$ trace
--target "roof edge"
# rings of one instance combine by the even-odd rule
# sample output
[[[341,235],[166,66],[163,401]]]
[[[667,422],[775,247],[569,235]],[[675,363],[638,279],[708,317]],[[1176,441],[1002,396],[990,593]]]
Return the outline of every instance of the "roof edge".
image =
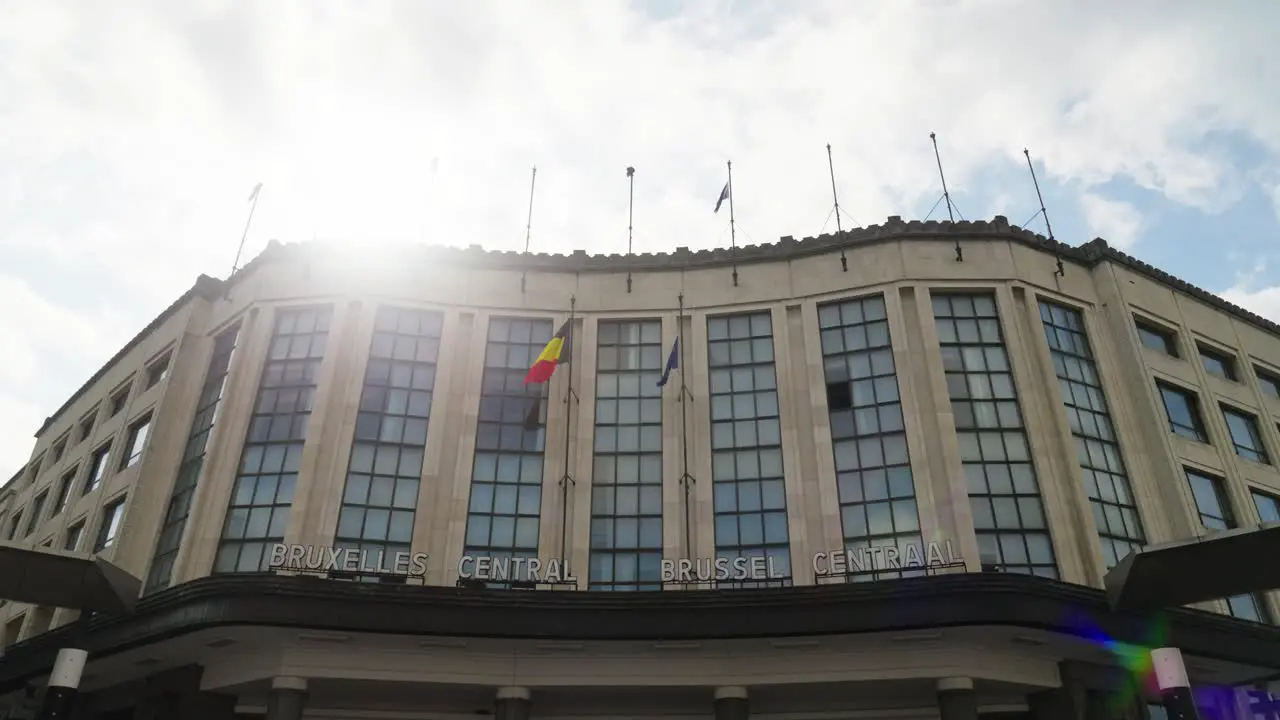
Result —
[[[215,300],[223,290],[225,283],[221,280],[201,273],[197,278],[194,284],[139,332],[109,359],[56,410],[46,418],[34,435],[38,439],[79,399],[94,385],[99,381],[125,356],[193,299],[199,298]]]

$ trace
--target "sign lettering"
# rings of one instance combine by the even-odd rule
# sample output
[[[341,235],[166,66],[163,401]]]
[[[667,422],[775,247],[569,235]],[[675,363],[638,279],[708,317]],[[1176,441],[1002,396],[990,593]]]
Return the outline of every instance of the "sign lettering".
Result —
[[[811,562],[816,575],[821,576],[903,569],[949,566],[964,563],[956,552],[951,541],[940,542],[931,542],[926,545],[911,544],[901,548],[897,546],[878,546],[851,550],[847,549],[816,553]]]
[[[500,558],[464,555],[460,559],[458,565],[458,576],[463,579],[496,582],[526,582],[556,584],[577,584],[577,578],[573,576],[567,562],[555,558],[544,560],[537,558]]]
[[[733,582],[781,579],[786,576],[776,570],[773,557],[754,556],[731,558],[663,559],[661,563],[661,581],[666,582]]]
[[[425,576],[428,555],[424,553],[411,553],[402,551],[389,554],[382,551],[372,552],[365,550],[334,548],[336,547],[277,543],[272,546],[269,562],[269,569],[315,572],[378,573],[420,577]]]

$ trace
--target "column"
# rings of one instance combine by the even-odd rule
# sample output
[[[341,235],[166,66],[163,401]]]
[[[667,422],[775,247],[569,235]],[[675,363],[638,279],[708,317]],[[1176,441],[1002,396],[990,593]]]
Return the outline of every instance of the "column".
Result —
[[[498,688],[495,699],[494,720],[526,720],[530,717],[531,699],[531,694],[528,688],[512,686]]]
[[[267,709],[266,720],[301,720],[307,694],[307,682],[306,678],[279,676],[273,678]]]
[[[1151,650],[1151,658],[1162,700],[1170,720],[1199,720],[1198,714],[1181,653],[1178,648],[1159,648]]]
[[[76,698],[83,670],[87,660],[87,651],[78,649],[64,648],[58,652],[37,720],[66,720],[71,717],[72,707]]]
[[[714,720],[749,720],[749,706],[747,688],[738,686],[717,687],[714,696]]]
[[[965,677],[941,678],[937,684],[937,698],[941,720],[977,720],[978,716],[976,698],[972,679]]]

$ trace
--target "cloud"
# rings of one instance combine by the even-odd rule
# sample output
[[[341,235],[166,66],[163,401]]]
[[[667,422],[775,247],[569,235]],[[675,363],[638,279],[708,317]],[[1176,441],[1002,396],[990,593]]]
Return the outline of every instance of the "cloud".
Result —
[[[1143,218],[1140,212],[1130,203],[1105,199],[1095,194],[1085,192],[1080,199],[1085,222],[1092,234],[1105,239],[1113,246],[1122,250],[1128,249],[1136,242],[1143,223]]]
[[[1259,279],[1266,274],[1266,262],[1258,259],[1248,272],[1239,273],[1233,286],[1217,294],[1226,300],[1272,321],[1280,323],[1280,286],[1259,286]]]
[[[709,213],[732,159],[740,243],[816,234],[831,211],[824,144],[833,144],[842,208],[864,225],[894,214],[921,216],[939,193],[928,132],[938,132],[953,188],[972,188],[973,211],[1007,203],[1014,220],[1036,210],[1026,192],[987,198],[979,184],[993,168],[1015,167],[1030,146],[1049,183],[1077,196],[1111,242],[1135,242],[1134,213],[1095,194],[1098,185],[1123,177],[1187,206],[1214,212],[1230,204],[1247,184],[1235,164],[1203,143],[1213,133],[1238,133],[1272,156],[1280,144],[1280,47],[1271,41],[1280,22],[1280,5],[1239,0],[1210,4],[1185,0],[928,0],[881,3],[691,0],[685,3],[625,0],[437,3],[395,0],[363,6],[295,0],[237,4],[148,0],[114,5],[50,0],[6,6],[0,25],[0,252],[7,272],[40,291],[20,301],[59,312],[58,322],[84,323],[100,307],[135,331],[202,272],[226,274],[244,226],[246,194],[257,180],[266,183],[246,251],[255,254],[268,240],[338,239],[358,247],[403,240],[518,249],[523,243],[530,166],[539,165],[532,238],[535,251],[621,252],[626,248],[626,165],[636,166],[635,249],[641,252],[728,244],[725,218]],[[0,416],[52,411],[110,352],[99,347],[76,366],[47,363],[36,313],[6,305],[27,368],[22,391],[0,386]],[[0,448],[0,473],[23,462],[20,450]]]

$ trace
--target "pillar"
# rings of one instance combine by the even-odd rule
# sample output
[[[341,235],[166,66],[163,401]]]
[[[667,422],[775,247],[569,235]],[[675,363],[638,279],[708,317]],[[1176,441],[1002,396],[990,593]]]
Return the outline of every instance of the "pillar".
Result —
[[[739,686],[726,686],[717,688],[714,695],[714,720],[749,720],[749,706],[747,689]]]
[[[307,680],[303,678],[282,676],[272,678],[271,688],[266,716],[266,720],[302,720],[307,693]]]
[[[531,707],[531,694],[529,689],[524,687],[509,686],[498,688],[495,698],[495,705],[494,720],[529,720]]]
[[[977,720],[978,716],[976,696],[972,679],[965,677],[941,678],[937,684],[937,699],[941,720]]]
[[[1162,700],[1170,720],[1200,720],[1181,653],[1178,648],[1158,648],[1151,651],[1151,658]]]
[[[87,651],[78,649],[64,648],[58,652],[38,716],[38,720],[66,720],[71,717],[72,708],[76,698],[83,670],[87,660]]]

